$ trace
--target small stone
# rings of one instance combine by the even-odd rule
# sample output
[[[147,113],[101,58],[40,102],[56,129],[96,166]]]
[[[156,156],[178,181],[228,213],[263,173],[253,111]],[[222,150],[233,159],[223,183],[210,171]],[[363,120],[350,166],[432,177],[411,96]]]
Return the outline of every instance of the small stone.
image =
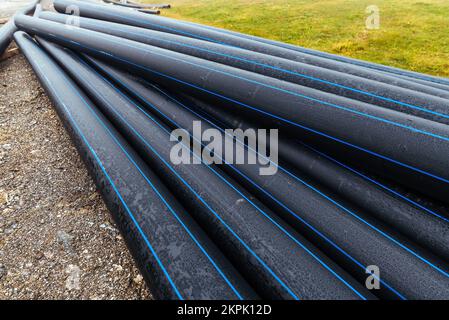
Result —
[[[143,280],[143,278],[140,274],[138,275],[137,276],[133,278],[133,282],[139,285],[142,284]]]

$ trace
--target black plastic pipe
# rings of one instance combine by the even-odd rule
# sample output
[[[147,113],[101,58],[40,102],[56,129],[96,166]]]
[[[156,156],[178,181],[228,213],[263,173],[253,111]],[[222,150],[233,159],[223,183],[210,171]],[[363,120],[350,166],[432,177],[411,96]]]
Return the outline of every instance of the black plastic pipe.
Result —
[[[151,80],[188,91],[201,98],[213,98],[227,107],[246,112],[270,120],[269,126],[288,128],[291,134],[311,133],[312,137],[323,138],[359,150],[378,159],[383,163],[387,162],[401,168],[391,174],[425,193],[429,193],[446,202],[449,194],[449,172],[447,168],[449,149],[449,129],[446,125],[327,93],[235,68],[117,37],[84,29],[68,29],[58,23],[24,16],[16,17],[16,22],[21,28],[78,50],[99,56],[131,69]]]
[[[449,124],[449,92],[442,91],[439,97],[385,84],[375,81],[293,61],[237,48],[177,35],[104,21],[80,17],[78,21],[79,27],[120,37],[178,52],[209,60],[309,87],[384,107],[404,112],[444,123]],[[72,16],[49,12],[44,12],[38,17],[60,23],[66,23]]]
[[[399,86],[420,92],[430,93],[438,90],[393,76],[389,76],[384,73],[368,69],[351,64],[344,63],[275,46],[217,31],[197,25],[165,17],[161,17],[153,15],[144,15],[137,12],[129,11],[125,11],[109,6],[83,2],[72,0],[55,0],[54,5],[56,10],[64,14],[66,9],[69,5],[76,5],[79,9],[80,16],[87,17],[130,25],[156,30],[223,44],[266,54],[330,69],[358,76],[392,85]]]
[[[65,50],[43,42],[45,46],[86,91],[103,111],[128,139],[152,167],[164,178],[164,182],[174,191],[209,234],[262,296],[268,298],[305,299],[358,299],[372,296],[300,236],[293,231],[227,176],[216,169],[200,164],[172,164],[170,158],[171,147],[178,142],[170,141],[170,130],[146,113],[119,91],[97,74],[77,56]]]
[[[355,212],[350,212],[348,207],[329,200],[322,191],[314,188],[299,176],[281,166],[274,176],[260,176],[258,165],[227,164],[223,167],[227,172],[244,185],[303,234],[308,234],[311,240],[326,250],[328,255],[352,271],[364,282],[365,269],[368,264],[377,265],[382,270],[383,294],[390,297],[417,299],[425,297],[441,298],[449,295],[449,290],[444,290],[443,297],[441,289],[435,289],[433,284],[441,282],[443,289],[449,282],[449,275],[436,269],[430,272],[429,265],[403,247],[414,248],[403,241],[384,236],[386,231],[376,223]],[[157,114],[174,128],[183,128],[193,134],[193,121],[201,121],[203,132],[211,128],[219,128],[212,123],[193,113],[184,105],[162,90],[153,88],[147,83],[143,83],[90,57],[90,62],[114,79],[119,86],[131,94],[150,110]],[[418,281],[412,283],[402,278],[402,274],[407,274]],[[441,246],[447,244],[448,237],[441,239],[435,237]],[[434,224],[437,228],[432,232],[445,231],[445,226]],[[417,282],[423,286],[418,289],[416,285]],[[371,228],[370,223],[376,226]],[[376,228],[384,231],[378,232]],[[217,155],[222,158],[223,154]]]
[[[98,110],[91,101],[28,35],[18,31],[14,37],[21,50],[31,64],[42,85],[52,100],[61,119],[66,127],[104,198],[106,203],[121,231],[151,290],[152,295],[157,299],[223,299],[256,298],[255,294],[241,277],[199,228],[168,190]]]

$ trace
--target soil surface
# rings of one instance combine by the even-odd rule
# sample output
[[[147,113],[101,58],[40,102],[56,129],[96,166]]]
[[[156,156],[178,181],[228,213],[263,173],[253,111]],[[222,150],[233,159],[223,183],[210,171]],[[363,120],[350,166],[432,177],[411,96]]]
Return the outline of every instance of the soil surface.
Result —
[[[22,55],[17,55],[0,63],[0,299],[147,299],[151,297],[128,251],[80,157],[61,123],[47,96],[41,88],[30,67]]]

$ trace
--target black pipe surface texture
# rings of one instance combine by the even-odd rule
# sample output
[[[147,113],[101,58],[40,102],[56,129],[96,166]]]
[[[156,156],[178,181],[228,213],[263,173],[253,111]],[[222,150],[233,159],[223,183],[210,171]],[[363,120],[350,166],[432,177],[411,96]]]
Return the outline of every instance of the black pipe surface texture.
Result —
[[[242,69],[328,92],[380,106],[396,110],[443,123],[449,124],[449,92],[442,91],[441,95],[437,97],[432,95],[426,94],[331,70],[242,49],[177,35],[115,23],[87,18],[78,17],[79,27],[120,37],[178,52]],[[64,15],[52,12],[43,12],[38,17],[60,23],[67,23],[68,19],[72,19],[71,15]]]
[[[303,234],[309,234],[312,240],[321,247],[326,249],[325,253],[355,273],[363,282],[366,267],[371,263],[377,265],[383,272],[382,278],[384,286],[383,293],[375,292],[389,297],[417,299],[426,297],[441,298],[449,294],[441,291],[449,282],[448,274],[435,269],[431,265],[438,259],[433,259],[423,262],[427,254],[421,255],[408,242],[389,235],[378,223],[365,219],[364,215],[337,201],[321,190],[314,187],[301,177],[279,165],[279,171],[271,176],[260,175],[260,165],[230,164],[223,160],[223,153],[218,152],[218,157],[225,162],[224,170],[243,184],[262,201]],[[129,92],[149,109],[163,118],[174,128],[185,128],[193,135],[193,121],[200,121],[204,133],[207,129],[219,127],[192,113],[187,106],[177,102],[163,91],[155,91],[146,83],[141,83],[117,70],[112,69],[101,62],[90,58],[89,60],[120,84],[121,88]],[[412,275],[419,278],[419,288],[401,275]],[[442,288],[434,290],[434,283],[442,283]],[[435,224],[439,231],[447,229],[447,225],[440,226]],[[441,243],[446,239],[435,238]],[[256,153],[251,148],[248,153]],[[446,265],[440,261],[437,265]]]

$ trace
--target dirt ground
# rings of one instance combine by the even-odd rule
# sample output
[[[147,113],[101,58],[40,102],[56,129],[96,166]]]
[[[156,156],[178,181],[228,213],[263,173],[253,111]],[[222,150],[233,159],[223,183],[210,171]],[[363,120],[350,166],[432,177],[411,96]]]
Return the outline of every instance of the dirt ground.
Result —
[[[31,69],[21,54],[0,63],[0,299],[147,299],[151,297],[124,243],[69,137],[66,133],[49,100],[41,88]]]

